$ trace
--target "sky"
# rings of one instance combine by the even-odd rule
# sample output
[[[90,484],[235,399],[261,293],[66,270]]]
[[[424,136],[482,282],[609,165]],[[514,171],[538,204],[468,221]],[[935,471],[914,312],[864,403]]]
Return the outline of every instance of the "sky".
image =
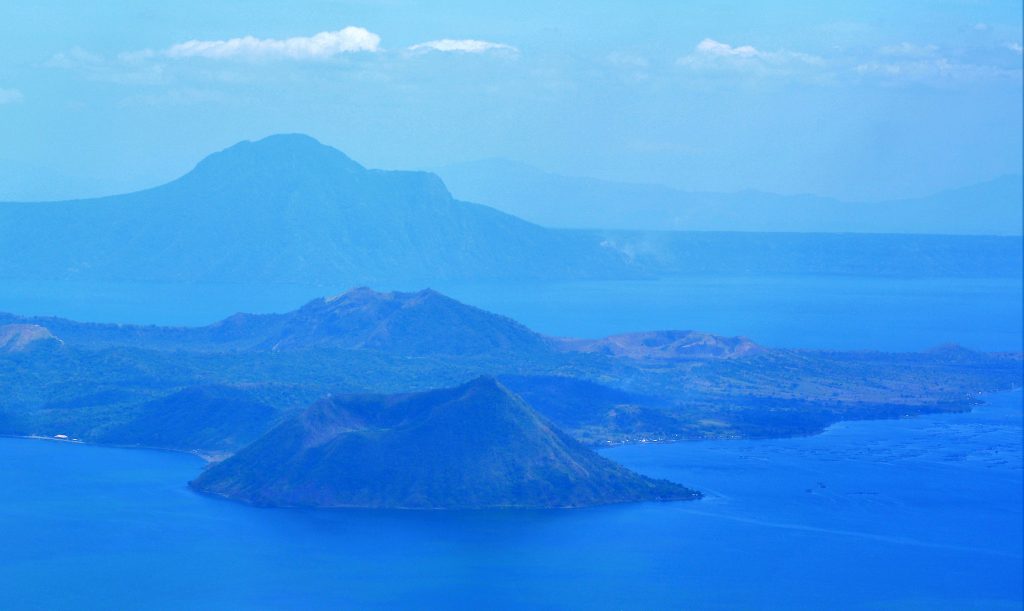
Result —
[[[690,190],[810,193],[857,201],[912,197],[1022,172],[1022,4],[979,0],[822,2],[749,0],[716,2],[482,1],[167,1],[137,0],[0,2],[0,183],[0,196],[39,199],[112,193],[158,185],[187,171],[205,155],[239,141],[284,132],[305,132],[372,168],[423,169],[494,157],[520,161],[551,172],[624,181],[659,183]]]

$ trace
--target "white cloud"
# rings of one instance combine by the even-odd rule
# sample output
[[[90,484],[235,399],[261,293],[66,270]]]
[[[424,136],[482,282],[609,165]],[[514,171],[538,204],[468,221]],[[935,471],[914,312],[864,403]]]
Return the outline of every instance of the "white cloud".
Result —
[[[937,45],[920,45],[907,42],[879,48],[874,57],[866,57],[855,60],[851,66],[854,73],[866,77],[873,77],[892,84],[900,82],[936,85],[947,85],[958,82],[966,83],[990,80],[1020,80],[1022,73],[1021,69],[1008,67],[1005,62],[990,54],[987,59],[974,52],[974,63],[963,59],[972,55],[956,49],[950,53],[941,53]]]
[[[893,81],[914,81],[934,83],[961,81],[973,81],[993,79],[1020,79],[1022,74],[1020,69],[1009,69],[997,66],[962,63],[951,61],[945,57],[934,59],[919,59],[897,62],[869,62],[858,64],[854,69],[857,73],[867,76],[876,76]]]
[[[939,48],[935,45],[918,45],[907,42],[902,42],[898,44],[883,47],[879,50],[882,54],[900,56],[913,56],[920,57],[933,55]]]
[[[738,68],[748,68],[761,70],[772,69],[778,70],[784,65],[820,65],[825,63],[820,57],[808,54],[783,50],[777,51],[764,51],[749,45],[735,46],[708,38],[705,38],[697,44],[693,52],[676,60],[678,65],[697,69],[721,67]]]
[[[785,50],[766,51],[750,45],[732,45],[707,38],[699,42],[691,53],[678,59],[677,64],[684,67],[709,73],[713,72],[741,74],[756,77],[799,77],[822,83],[839,83],[850,77],[872,78],[885,84],[914,83],[941,86],[972,82],[1022,79],[1022,70],[1018,67],[1009,67],[1000,62],[968,62],[943,56],[942,49],[936,45],[905,42],[877,48],[871,55],[858,57],[831,57],[827,60],[817,56]],[[1021,54],[1020,45],[1012,43],[1006,47]]]
[[[326,59],[343,53],[362,52],[374,52],[379,50],[380,39],[378,35],[363,28],[350,26],[334,32],[322,32],[306,37],[295,37],[284,39],[262,39],[250,36],[225,40],[192,40],[174,45],[162,54],[172,58],[182,58],[199,57],[215,59],[241,58],[246,59],[281,58],[300,60],[313,59]]]
[[[16,89],[10,89],[0,88],[0,105],[19,102],[23,100],[24,97],[20,90]]]
[[[441,39],[417,44],[408,47],[408,51],[424,53],[433,51],[442,52],[471,53],[482,53],[493,51],[514,54],[518,53],[518,49],[512,45],[487,41],[470,39]]]
[[[705,55],[721,57],[729,57],[750,58],[764,56],[764,53],[749,45],[745,45],[736,47],[707,38],[698,43],[696,47],[696,52]]]
[[[1018,54],[1024,54],[1024,48],[1020,43],[1016,42],[1006,43],[1006,48],[1010,49]]]

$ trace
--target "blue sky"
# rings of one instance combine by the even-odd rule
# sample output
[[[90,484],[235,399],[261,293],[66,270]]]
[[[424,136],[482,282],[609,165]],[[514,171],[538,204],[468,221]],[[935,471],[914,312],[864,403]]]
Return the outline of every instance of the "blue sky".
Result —
[[[426,168],[490,157],[514,159],[556,172],[719,191],[749,189],[867,199],[914,196],[1022,171],[1022,3],[973,1],[897,2],[542,2],[492,3],[460,1],[177,2],[133,1],[83,3],[39,0],[0,7],[0,177],[16,175],[43,196],[58,189],[54,176],[70,177],[67,186],[85,195],[151,186],[185,172],[203,155],[242,140],[279,132],[306,132],[375,168]]]

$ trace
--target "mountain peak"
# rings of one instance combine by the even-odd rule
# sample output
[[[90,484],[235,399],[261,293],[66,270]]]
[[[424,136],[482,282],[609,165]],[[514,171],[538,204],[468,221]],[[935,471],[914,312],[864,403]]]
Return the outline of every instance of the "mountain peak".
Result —
[[[364,305],[393,303],[405,307],[419,306],[429,302],[435,302],[454,307],[472,308],[435,290],[428,288],[413,292],[391,291],[378,291],[366,286],[359,286],[337,294],[315,299],[305,305],[302,309],[320,309],[324,306],[328,306],[333,309],[346,305]]]
[[[499,382],[497,378],[491,375],[483,374],[452,389],[453,393],[464,398],[474,398],[474,403],[478,404],[482,401],[492,407],[500,403],[513,404],[522,403],[518,396]]]
[[[323,144],[314,138],[304,134],[276,134],[254,141],[245,140],[206,157],[186,177],[199,178],[211,176],[221,179],[237,176],[250,180],[255,176],[270,175],[279,181],[282,176],[295,175],[309,176],[328,175],[337,173],[348,174],[366,172],[365,168],[336,148]]]
[[[418,508],[572,507],[623,502],[697,499],[701,495],[677,484],[643,477],[607,460],[556,430],[527,404],[491,378],[481,377],[459,387],[399,395],[352,395],[327,398],[282,424],[231,458],[212,466],[190,485],[201,491],[259,505]]]
[[[243,140],[219,152],[237,155],[279,155],[330,156],[340,159],[344,159],[354,166],[362,169],[363,167],[336,148],[324,144],[312,136],[299,133],[289,133],[272,135],[256,140]]]
[[[308,307],[321,302],[327,304],[348,300],[379,300],[394,294],[378,291],[366,286],[358,286],[333,295],[326,296],[320,299],[316,299],[305,305]]]
[[[498,390],[502,392],[510,393],[512,392],[507,389],[493,376],[484,374],[477,377],[464,384],[462,388],[469,390],[470,389]]]
[[[250,143],[256,146],[294,148],[313,148],[327,146],[322,144],[319,140],[307,134],[299,133],[283,133],[279,134],[273,134],[258,140],[252,141],[241,141]]]
[[[359,286],[337,294],[315,299],[303,306],[303,310],[329,310],[340,311],[345,308],[356,307],[376,307],[388,304],[408,305],[427,295],[426,291],[412,292],[390,291],[378,291],[366,286]]]
[[[266,337],[265,345],[277,350],[332,346],[353,349],[385,350],[413,355],[443,354],[462,355],[525,353],[549,350],[546,340],[516,321],[470,306],[430,289],[414,292],[379,292],[366,287],[360,287],[329,297],[315,299],[293,312],[283,315],[276,319],[276,327]]]

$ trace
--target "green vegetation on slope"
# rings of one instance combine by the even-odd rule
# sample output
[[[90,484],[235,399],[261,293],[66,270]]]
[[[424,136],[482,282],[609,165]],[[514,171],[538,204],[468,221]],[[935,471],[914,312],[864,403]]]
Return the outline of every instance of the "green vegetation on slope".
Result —
[[[546,339],[513,321],[459,303],[435,293],[379,293],[360,288],[335,298],[317,300],[295,312],[264,316],[237,315],[212,326],[186,329],[84,324],[64,320],[3,317],[2,323],[46,325],[58,339],[30,343],[35,348],[0,354],[0,434],[43,435],[65,434],[87,440],[187,449],[230,449],[239,444],[230,409],[215,410],[217,400],[240,407],[269,405],[273,417],[260,408],[252,433],[330,393],[407,392],[455,385],[479,375],[497,376],[567,434],[584,443],[597,445],[642,441],[806,435],[839,420],[898,417],[931,411],[967,410],[978,401],[978,394],[1021,385],[1021,354],[988,354],[950,348],[910,354],[778,350],[758,346],[747,340],[687,332],[662,332],[587,341]],[[177,414],[187,389],[213,398],[196,404],[208,406]],[[210,387],[232,387],[248,397],[239,402],[209,392]],[[197,438],[189,423],[207,432]]]
[[[543,418],[492,378],[483,377],[456,388],[401,395],[364,395],[331,397],[320,401],[227,460],[212,465],[191,484],[197,490],[259,505],[334,507],[417,508],[575,507],[608,503],[699,498],[699,494],[681,486],[640,476],[602,457],[550,426]]]

